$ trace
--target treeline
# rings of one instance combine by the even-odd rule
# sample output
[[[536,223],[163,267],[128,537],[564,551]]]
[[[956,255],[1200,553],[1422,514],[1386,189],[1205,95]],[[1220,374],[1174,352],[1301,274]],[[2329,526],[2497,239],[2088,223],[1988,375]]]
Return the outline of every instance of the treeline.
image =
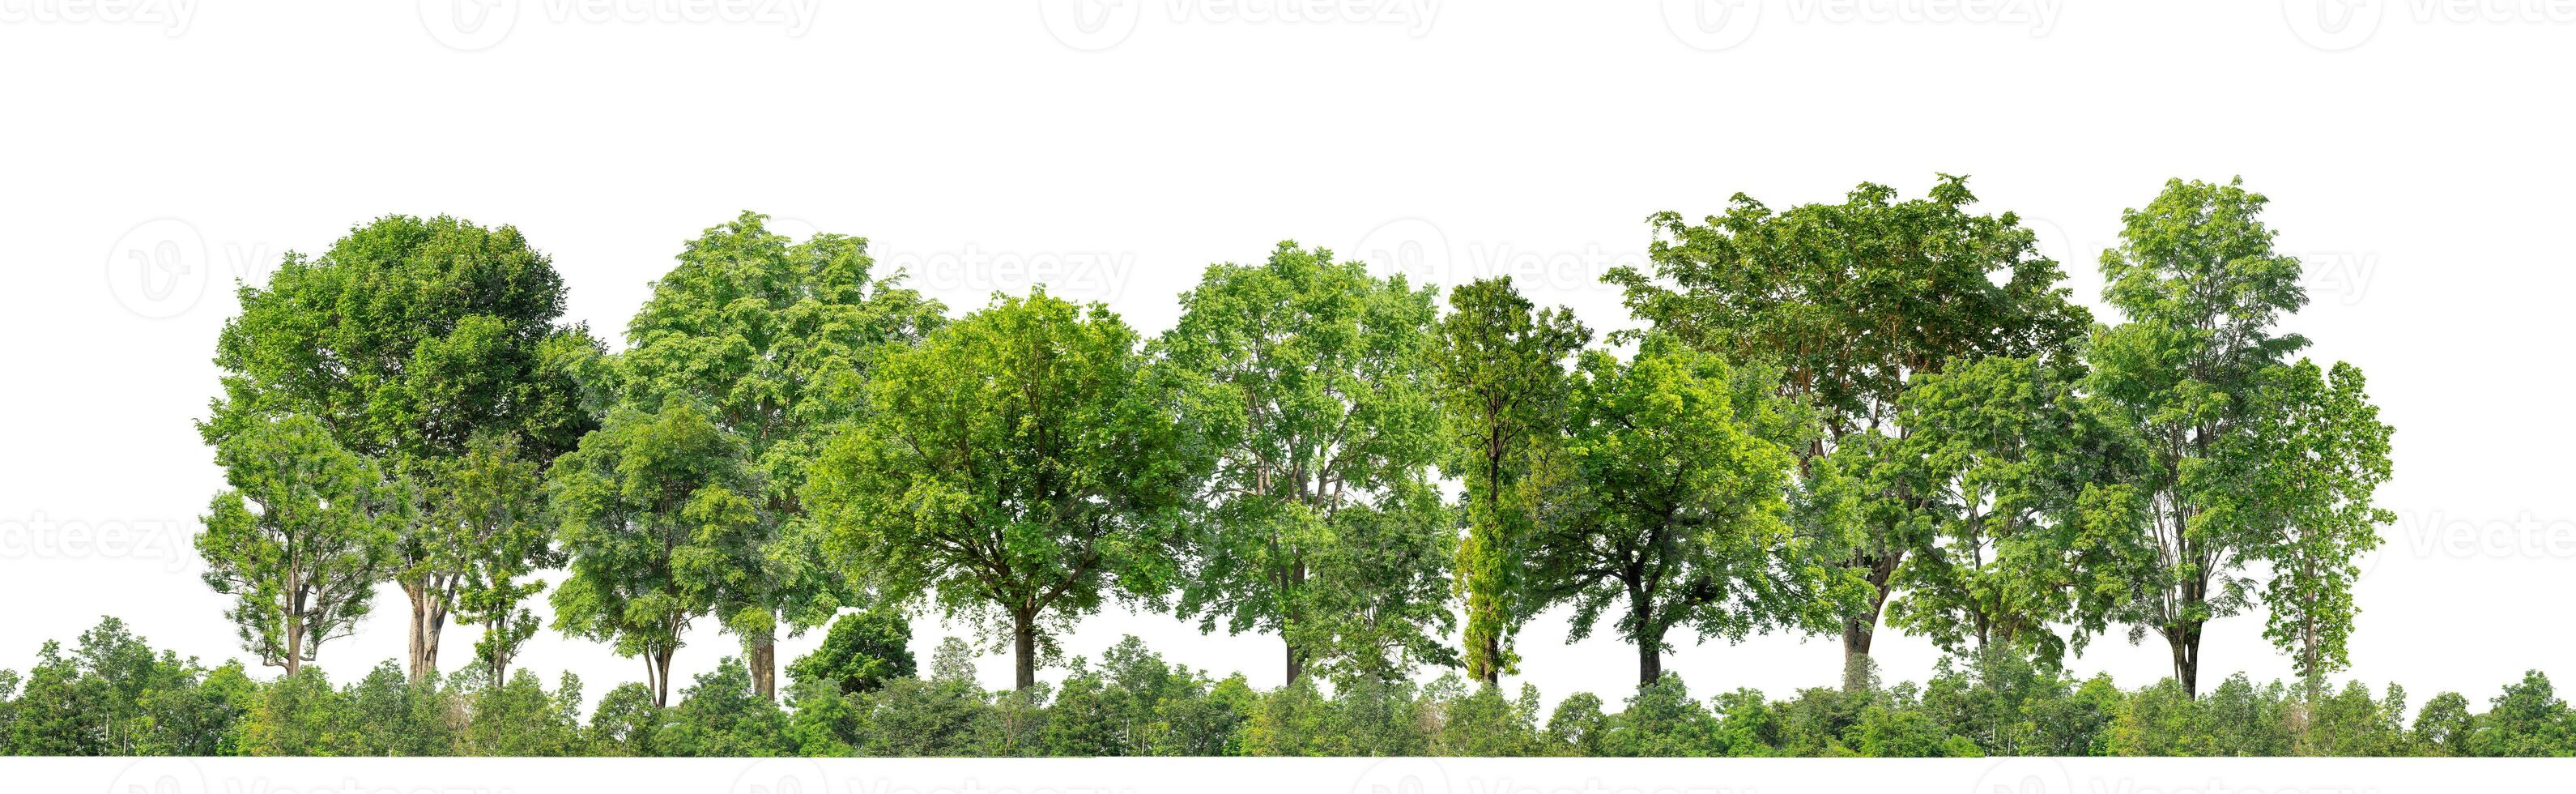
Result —
[[[495,686],[480,666],[417,682],[390,659],[354,682],[334,686],[317,666],[263,683],[234,663],[211,669],[150,648],[110,618],[67,652],[50,642],[27,680],[0,672],[0,748],[7,754],[83,755],[508,756],[991,756],[995,757],[1408,755],[1657,757],[1708,756],[1929,757],[1992,755],[2143,756],[2576,756],[2576,715],[2537,671],[2504,688],[2479,714],[2461,694],[2440,693],[2412,712],[2402,687],[2375,693],[2357,682],[2310,701],[2294,688],[2231,677],[2197,698],[2170,681],[2126,692],[2101,675],[2080,682],[2006,655],[1946,663],[1925,685],[1813,688],[1780,701],[1743,689],[1696,701],[1670,674],[1614,703],[1580,692],[1546,709],[1528,684],[1510,694],[1447,674],[1427,684],[1366,680],[1319,688],[1312,677],[1264,693],[1237,674],[1220,680],[1166,662],[1131,638],[1105,651],[1098,665],[1074,659],[1060,685],[991,692],[976,684],[969,646],[944,642],[926,675],[915,677],[900,646],[866,670],[795,665],[786,708],[758,694],[747,669],[732,656],[682,689],[676,706],[657,707],[644,684],[620,684],[584,715],[581,680],[567,673],[551,687],[524,669]]]
[[[2316,702],[2346,660],[2356,556],[2377,546],[2390,439],[2355,367],[2294,358],[2308,342],[2275,326],[2306,303],[2297,259],[2275,252],[2260,197],[2236,184],[2172,181],[2143,208],[2124,212],[2121,245],[2100,255],[2115,323],[2095,320],[2013,213],[1979,214],[1963,180],[1945,176],[1921,199],[1865,183],[1841,202],[1776,210],[1745,196],[1700,222],[1654,215],[1649,268],[1612,272],[1639,327],[1603,336],[1498,277],[1439,289],[1285,242],[1258,264],[1207,267],[1170,331],[1147,339],[1102,305],[1009,294],[960,317],[872,267],[863,239],[828,233],[791,241],[748,212],[686,243],[612,353],[586,327],[561,323],[565,288],[548,259],[512,228],[393,215],[358,227],[317,257],[291,253],[265,284],[245,284],[215,347],[223,390],[198,428],[227,474],[196,543],[247,651],[294,682],[325,643],[356,630],[380,586],[407,596],[405,679],[433,682],[450,622],[481,627],[471,652],[481,681],[516,682],[510,664],[542,628],[529,599],[549,599],[553,630],[644,661],[650,703],[671,705],[670,663],[690,629],[711,625],[737,640],[753,693],[777,701],[776,641],[852,614],[942,614],[1013,657],[1017,689],[1034,693],[1064,629],[1113,601],[1278,640],[1288,691],[1403,692],[1427,666],[1493,689],[1515,668],[1517,631],[1545,609],[1570,607],[1574,638],[1610,631],[1638,649],[1637,684],[1660,687],[1662,657],[1678,644],[1772,632],[1840,634],[1848,698],[1872,699],[1870,646],[1882,624],[1926,638],[1959,659],[2009,658],[2050,675],[2105,631],[2165,643],[2183,700],[2200,694],[2200,640],[2211,621],[2256,608]]]

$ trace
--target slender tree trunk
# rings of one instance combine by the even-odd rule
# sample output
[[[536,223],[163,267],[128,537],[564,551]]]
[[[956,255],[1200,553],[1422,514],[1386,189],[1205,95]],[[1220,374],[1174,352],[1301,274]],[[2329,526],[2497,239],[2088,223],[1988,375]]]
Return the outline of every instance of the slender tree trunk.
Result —
[[[283,666],[287,675],[292,676],[300,671],[303,653],[303,616],[299,614],[289,614],[286,628],[286,645]]]
[[[1015,689],[1025,692],[1036,686],[1036,658],[1037,648],[1034,616],[1031,610],[1014,614],[1015,668]]]
[[[776,697],[775,682],[776,675],[775,664],[776,645],[774,637],[765,637],[753,642],[748,652],[750,669],[756,691],[760,697],[774,701]]]
[[[1291,685],[1305,674],[1305,657],[1295,645],[1290,630],[1302,620],[1301,610],[1297,607],[1307,573],[1305,564],[1301,559],[1290,567],[1287,578],[1288,584],[1286,591],[1289,605],[1285,611],[1280,632],[1284,647],[1285,683]]]
[[[670,665],[676,649],[675,646],[666,646],[648,651],[648,671],[654,690],[655,706],[667,708],[670,685]]]
[[[1292,684],[1304,675],[1304,660],[1293,644],[1288,644],[1283,641],[1285,648],[1285,658],[1286,682]]]

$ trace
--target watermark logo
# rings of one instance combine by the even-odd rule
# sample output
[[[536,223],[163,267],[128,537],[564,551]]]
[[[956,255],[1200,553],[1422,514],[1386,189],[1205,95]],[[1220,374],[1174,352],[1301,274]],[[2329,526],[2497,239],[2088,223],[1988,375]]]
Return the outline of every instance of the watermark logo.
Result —
[[[2033,38],[2052,33],[2063,9],[2064,0],[1769,0],[1782,6],[1779,12],[1795,25],[2005,25],[2026,27]],[[1765,15],[1764,0],[1662,0],[1662,16],[1667,27],[1684,45],[1707,52],[1739,47],[1752,37]]]
[[[1371,765],[1355,780],[1350,790],[1354,794],[1447,794],[1452,791],[1446,768],[1436,761],[1428,758],[1390,758]]]
[[[1352,246],[1339,252],[1340,259],[1365,263],[1382,276],[1402,274],[1413,285],[1444,284],[1454,275],[1452,248],[1446,235],[1438,225],[1420,218],[1402,218],[1385,222],[1371,230]]]
[[[1039,0],[1041,18],[1050,34],[1066,46],[1083,51],[1105,50],[1124,42],[1135,30],[1146,0]]]
[[[2282,0],[2285,20],[2295,35],[2311,46],[2324,51],[2346,51],[2367,42],[2377,30],[2384,14],[2383,0]]]
[[[1381,26],[1401,29],[1408,37],[1419,38],[1429,33],[1442,0],[1039,0],[1039,15],[1049,33],[1071,49],[1094,52],[1110,49],[1128,40],[1151,8],[1164,24]]]
[[[1351,246],[1333,249],[1342,259],[1366,264],[1371,272],[1380,276],[1403,275],[1411,285],[1451,288],[1480,279],[1508,276],[1526,295],[1559,296],[1577,292],[1616,290],[1601,279],[1618,267],[1650,270],[1652,262],[1642,248],[1612,248],[1595,242],[1576,247],[1528,246],[1505,240],[1470,239],[1457,243],[1436,223],[1416,217],[1394,219],[1375,227]]]
[[[18,519],[0,519],[0,560],[27,559],[50,561],[87,560],[133,560],[157,563],[165,571],[176,571],[198,559],[193,552],[194,524],[168,521],[82,520],[53,520],[41,512]]]
[[[801,36],[811,28],[820,0],[418,0],[418,14],[424,30],[441,45],[460,52],[484,51],[503,43],[530,12],[548,24],[709,25],[767,26],[782,29],[789,38]]]
[[[79,25],[124,25],[161,27],[166,38],[183,35],[193,22],[198,0],[0,0],[0,24]]]
[[[191,759],[170,757],[147,757],[130,764],[111,781],[107,789],[108,794],[205,794],[211,790],[202,769]]]
[[[830,780],[822,766],[814,761],[802,759],[765,759],[753,763],[736,779],[728,790],[732,794],[830,794],[841,789],[831,785]]]
[[[1687,46],[1704,51],[1719,51],[1733,48],[1750,39],[1758,25],[1761,9],[1760,0],[1662,0],[1662,14],[1668,28],[1678,40]]]
[[[2078,790],[2064,765],[2053,759],[2030,757],[2011,757],[2002,759],[1985,770],[1970,788],[1970,794],[2072,794]]]
[[[116,241],[106,258],[106,274],[111,292],[125,308],[144,318],[161,319],[184,313],[203,296],[212,271],[204,238],[193,225],[176,219],[164,218],[148,221],[129,230]]]

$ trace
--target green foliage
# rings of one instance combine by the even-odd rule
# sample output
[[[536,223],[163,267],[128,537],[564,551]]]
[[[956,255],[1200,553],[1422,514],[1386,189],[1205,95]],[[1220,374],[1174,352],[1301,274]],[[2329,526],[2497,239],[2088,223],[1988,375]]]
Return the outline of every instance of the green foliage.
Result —
[[[374,465],[377,475],[411,480],[419,505],[442,505],[455,464],[477,439],[509,438],[529,460],[544,461],[565,450],[593,424],[575,377],[596,357],[597,346],[584,327],[556,325],[564,306],[564,287],[549,259],[509,226],[491,229],[446,216],[428,219],[391,215],[352,229],[319,258],[290,253],[264,286],[240,285],[241,313],[227,322],[216,345],[224,392],[199,430],[219,451],[235,435],[254,433],[288,415],[311,416],[335,445]],[[477,562],[492,563],[486,525],[452,521],[427,510],[414,510],[390,522],[392,564],[381,573],[401,584],[412,605],[410,671],[433,676],[438,634]]]
[[[915,660],[908,647],[911,636],[910,623],[893,610],[873,610],[844,614],[835,621],[819,648],[790,666],[790,677],[800,690],[808,682],[825,686],[837,694],[856,694],[882,689],[889,680],[915,675]]]
[[[2267,539],[2248,554],[2270,565],[2272,576],[2260,591],[2267,613],[2265,636],[2293,657],[2294,669],[2311,684],[2310,697],[2322,697],[2323,677],[2348,665],[2347,641],[2358,612],[2350,590],[2361,573],[2357,560],[2380,545],[2378,526],[2394,522],[2396,515],[2372,502],[2375,489],[2391,476],[2390,428],[2379,421],[2358,368],[2338,362],[2328,374],[2304,358],[2296,364],[2270,368],[2258,378],[2246,431],[2221,461],[2236,468],[2224,472],[2223,495],[2208,521],[2247,525]]]
[[[1795,403],[1777,396],[1770,372],[1731,365],[1717,354],[1686,347],[1670,336],[1651,333],[1628,362],[1600,350],[1584,353],[1571,387],[1569,432],[1563,451],[1573,477],[1549,500],[1560,503],[1530,543],[1528,587],[1542,598],[1563,598],[1574,605],[1570,639],[1588,637],[1605,611],[1618,610],[1615,629],[1638,649],[1640,684],[1658,680],[1669,629],[1681,625],[1701,637],[1740,641],[1755,630],[1826,628],[1859,605],[1866,583],[1818,553],[1834,547],[1795,535],[1786,519],[1795,449],[1812,433],[1812,417]]]
[[[341,448],[313,417],[296,415],[272,420],[239,419],[219,441],[217,459],[231,488],[217,495],[194,543],[208,566],[203,579],[218,592],[235,596],[224,615],[236,625],[245,647],[267,663],[292,673],[315,658],[323,642],[347,635],[368,611],[375,581],[393,561],[399,525],[411,520],[405,486],[383,480],[374,464]]]
[[[1102,306],[1079,307],[1039,292],[1025,298],[1003,298],[880,362],[869,390],[874,411],[854,430],[835,438],[814,471],[806,501],[832,529],[831,552],[896,601],[931,597],[949,615],[969,618],[1013,640],[1018,688],[1032,688],[1041,655],[1054,656],[1054,635],[1064,623],[1099,610],[1105,595],[1157,600],[1175,586],[1181,510],[1206,467],[1181,427],[1176,389],[1159,381],[1136,350],[1137,334]]]
[[[747,668],[736,657],[724,657],[715,670],[696,676],[692,686],[684,690],[682,703],[667,710],[654,738],[654,747],[659,755],[678,757],[765,757],[791,754],[793,748],[786,740],[787,715],[775,702],[757,692]]]
[[[1189,409],[1217,455],[1178,610],[1200,616],[1202,630],[1261,631],[1284,638],[1289,679],[1308,671],[1395,676],[1419,663],[1454,664],[1454,653],[1438,640],[1454,620],[1446,605],[1446,572],[1454,543],[1453,528],[1429,482],[1429,469],[1442,455],[1434,290],[1411,288],[1404,278],[1374,279],[1359,262],[1333,262],[1330,252],[1282,243],[1258,266],[1215,264],[1181,300],[1183,311],[1174,328],[1155,341],[1154,352],[1191,390]]]
[[[799,494],[809,468],[832,433],[867,411],[866,385],[877,361],[944,322],[942,305],[901,286],[902,274],[872,281],[866,239],[826,232],[798,242],[766,229],[767,216],[746,212],[686,243],[676,266],[653,283],[653,294],[627,327],[628,350],[617,357],[613,373],[620,398],[651,412],[670,399],[703,405],[713,423],[741,441],[738,465],[757,483],[745,493],[758,505],[757,526],[725,550],[732,556],[718,581],[716,610],[726,629],[744,639],[755,681],[764,696],[773,694],[774,638],[820,625],[853,600],[846,578],[820,554],[821,530],[809,521]]]
[[[1440,322],[1440,398],[1448,416],[1450,433],[1444,473],[1464,481],[1467,534],[1455,552],[1453,581],[1466,606],[1465,663],[1468,676],[1492,686],[1514,666],[1509,640],[1521,622],[1542,606],[1520,579],[1541,509],[1536,486],[1549,482],[1546,462],[1564,428],[1568,386],[1566,363],[1592,336],[1565,308],[1542,310],[1520,294],[1507,276],[1476,281],[1451,291],[1451,313]]]
[[[569,557],[570,576],[551,596],[556,628],[569,635],[611,642],[620,655],[645,658],[656,705],[668,704],[670,662],[687,627],[716,608],[735,553],[756,526],[758,509],[749,495],[755,486],[740,466],[741,441],[712,422],[707,411],[691,401],[669,401],[652,414],[632,406],[620,406],[599,430],[584,437],[578,449],[560,458],[547,477],[553,513],[562,521],[558,534]]]
[[[547,692],[533,673],[520,669],[503,685],[486,684],[465,696],[468,723],[458,739],[457,751],[459,755],[494,756],[568,757],[590,755],[592,750],[583,732],[581,682],[574,674],[564,672],[555,691]]]
[[[2273,330],[2279,319],[2306,304],[2298,260],[2273,251],[2274,233],[2258,217],[2267,200],[2234,182],[2224,185],[2174,180],[2146,208],[2124,211],[2120,246],[2101,254],[2105,298],[2128,322],[2096,331],[2085,356],[2093,368],[2087,385],[2112,424],[2139,440],[2146,464],[2131,483],[2142,504],[2153,506],[2135,530],[2147,551],[2118,575],[2131,589],[2119,616],[2133,626],[2132,642],[2151,632],[2167,640],[2183,694],[2198,692],[2199,647],[2205,622],[2244,610],[2253,598],[2243,567],[2271,555],[2271,522],[2225,509],[2234,474],[2248,469],[2243,456],[2262,448],[2245,437],[2255,412],[2262,373],[2307,344],[2306,338]]]

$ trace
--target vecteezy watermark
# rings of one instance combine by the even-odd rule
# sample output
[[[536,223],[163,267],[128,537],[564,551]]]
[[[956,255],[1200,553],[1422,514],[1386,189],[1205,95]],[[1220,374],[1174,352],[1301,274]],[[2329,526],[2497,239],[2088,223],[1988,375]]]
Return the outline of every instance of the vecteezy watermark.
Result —
[[[85,24],[159,26],[168,37],[183,35],[193,21],[199,0],[0,0],[0,24],[81,25]]]
[[[1371,765],[1355,780],[1350,790],[1354,794],[1451,794],[1455,791],[1450,784],[1445,766],[1432,758],[1389,758]]]
[[[1766,3],[1781,6],[1774,15],[1794,24],[1939,25],[2010,25],[2027,27],[2032,37],[2046,36],[2055,29],[2065,0],[1661,0],[1661,11],[1666,26],[1683,45],[1706,51],[1728,50],[1749,41],[1766,15]]]
[[[1363,25],[1399,28],[1416,39],[1428,34],[1443,0],[1038,0],[1040,17],[1049,33],[1066,46],[1083,51],[1103,51],[1124,42],[1136,29],[1149,7],[1160,9],[1160,17],[1171,24],[1324,25]]]
[[[2392,6],[2401,6],[2413,23],[2420,25],[2439,24],[2576,24],[2576,0],[2282,0],[2285,22],[2295,36],[2310,47],[2327,52],[2350,50],[2369,42],[2385,21]]]
[[[2065,765],[2056,759],[2040,757],[2005,757],[1988,767],[1972,785],[1970,794],[2074,794],[2077,790]]]
[[[2478,559],[2530,559],[2563,560],[2576,559],[2576,520],[2565,518],[2542,518],[2525,511],[2510,518],[2473,518],[2449,516],[2440,511],[2420,513],[2400,511],[2397,525],[2405,552],[2419,558]]]
[[[1364,263],[1378,276],[1403,275],[1412,286],[1436,285],[1447,288],[1484,278],[1509,276],[1524,293],[1560,295],[1577,291],[1617,289],[1601,280],[1614,269],[1625,266],[1651,272],[1652,262],[1642,248],[1617,248],[1590,242],[1579,248],[1526,247],[1509,241],[1471,240],[1456,243],[1438,224],[1416,217],[1394,219],[1376,226],[1350,245],[1333,251],[1339,259]]]
[[[1093,251],[986,251],[971,243],[951,251],[898,251],[875,254],[878,273],[905,273],[907,285],[934,294],[977,296],[994,292],[1024,294],[1033,287],[1044,286],[1053,296],[1070,300],[1112,302],[1124,294],[1136,273],[1137,255],[1131,252]]]
[[[161,218],[140,223],[120,236],[108,251],[104,264],[109,290],[120,304],[136,315],[149,319],[176,317],[194,307],[203,296],[213,278],[215,250],[193,224],[173,218]],[[220,249],[233,277],[246,280],[272,263],[265,243],[226,242]]]
[[[46,561],[99,559],[143,561],[158,564],[165,571],[175,571],[194,561],[192,522],[103,520],[52,520],[40,512],[21,518],[0,518],[0,560],[28,559]]]
[[[780,28],[791,38],[805,34],[814,21],[821,0],[418,0],[418,15],[423,28],[442,45],[465,53],[492,48],[507,38],[531,8],[549,24],[757,25]]]

